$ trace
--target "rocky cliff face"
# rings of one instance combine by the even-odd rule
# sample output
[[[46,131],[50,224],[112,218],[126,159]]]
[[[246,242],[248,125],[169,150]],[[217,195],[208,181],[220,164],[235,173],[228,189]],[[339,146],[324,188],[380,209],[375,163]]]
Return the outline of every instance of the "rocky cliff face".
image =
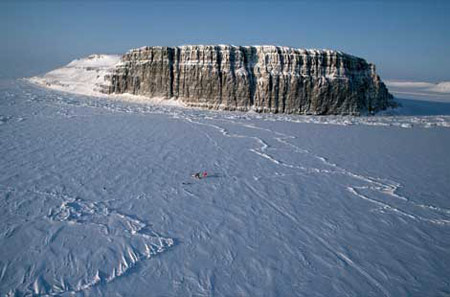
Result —
[[[368,63],[363,59],[339,52],[327,50],[310,50],[273,46],[238,46],[220,45],[215,46],[147,47],[131,50],[123,56],[122,61],[110,77],[111,83],[108,93],[128,93],[153,97],[177,98],[188,105],[215,109],[238,110],[246,111],[251,109],[261,112],[312,114],[357,114],[382,110],[394,104],[391,95],[376,73],[374,65]]]

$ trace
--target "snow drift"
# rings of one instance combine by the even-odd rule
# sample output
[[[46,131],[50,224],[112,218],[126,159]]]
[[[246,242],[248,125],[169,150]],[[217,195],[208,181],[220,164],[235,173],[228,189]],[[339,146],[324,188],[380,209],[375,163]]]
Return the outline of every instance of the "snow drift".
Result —
[[[93,296],[336,296],[446,296],[449,291],[450,259],[447,254],[450,243],[450,185],[449,181],[450,116],[375,116],[371,117],[313,116],[209,111],[148,104],[140,104],[55,92],[18,81],[7,83],[0,81],[0,283],[0,296]],[[199,180],[191,178],[192,172],[207,170],[210,177]],[[421,102],[441,111],[444,104]],[[404,100],[404,108],[420,108]]]
[[[120,62],[120,56],[116,55],[90,55],[88,57],[74,60],[64,67],[56,69],[47,73],[42,76],[36,76],[29,79],[32,82],[49,88],[72,93],[93,96],[98,96],[105,92],[109,87],[110,82],[105,80],[105,76],[111,73],[116,65]]]

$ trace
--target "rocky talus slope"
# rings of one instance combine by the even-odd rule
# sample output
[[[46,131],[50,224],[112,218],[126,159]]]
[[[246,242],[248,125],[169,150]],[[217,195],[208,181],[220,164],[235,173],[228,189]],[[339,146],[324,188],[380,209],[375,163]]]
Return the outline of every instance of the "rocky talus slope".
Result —
[[[189,106],[203,107],[217,109],[283,113],[312,114],[358,114],[382,110],[395,105],[393,98],[375,71],[375,66],[360,58],[337,51],[325,50],[309,50],[275,46],[245,46],[214,45],[210,46],[147,47],[131,50],[122,57],[122,61],[108,78],[111,83],[107,93],[129,93],[151,97],[177,98]]]

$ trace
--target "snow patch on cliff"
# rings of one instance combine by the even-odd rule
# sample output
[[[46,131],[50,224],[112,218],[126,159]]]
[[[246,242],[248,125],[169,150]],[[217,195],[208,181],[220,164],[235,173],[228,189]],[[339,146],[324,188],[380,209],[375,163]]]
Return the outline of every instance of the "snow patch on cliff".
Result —
[[[103,96],[102,90],[108,87],[109,83],[104,77],[109,74],[120,61],[120,56],[116,55],[90,55],[89,57],[74,60],[67,65],[49,72],[41,76],[36,76],[29,79],[30,82],[52,89],[78,94],[94,96]]]
[[[117,55],[101,55],[95,54],[87,57],[74,60],[67,65],[49,72],[43,75],[29,78],[28,81],[46,88],[75,94],[99,97],[106,97],[113,100],[133,102],[136,103],[146,103],[158,105],[184,106],[181,102],[174,99],[158,98],[151,98],[130,94],[107,94],[105,93],[110,85],[110,81],[104,78],[111,74],[115,67],[121,63],[121,56]]]

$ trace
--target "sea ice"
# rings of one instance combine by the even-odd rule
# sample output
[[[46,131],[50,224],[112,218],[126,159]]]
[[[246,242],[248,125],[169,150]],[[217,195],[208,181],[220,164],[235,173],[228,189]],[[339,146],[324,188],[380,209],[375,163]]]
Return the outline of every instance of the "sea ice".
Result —
[[[281,296],[443,296],[449,292],[450,259],[447,254],[450,241],[450,156],[449,104],[402,100],[403,107],[378,116],[362,117],[313,117],[199,110],[161,104],[139,103],[75,95],[38,88],[22,81],[0,81],[0,274],[0,296],[9,296]],[[208,170],[208,177],[200,180],[191,178],[191,173]]]

